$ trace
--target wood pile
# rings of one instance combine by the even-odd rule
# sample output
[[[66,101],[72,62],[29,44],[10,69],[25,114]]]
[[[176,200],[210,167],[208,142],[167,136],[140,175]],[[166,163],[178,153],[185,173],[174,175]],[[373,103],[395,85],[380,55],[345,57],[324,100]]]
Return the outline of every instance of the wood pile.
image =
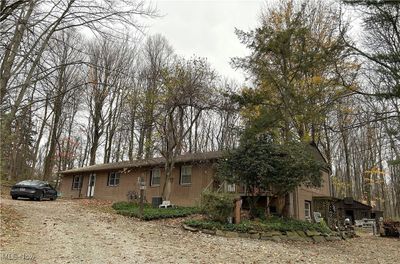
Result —
[[[387,220],[383,222],[384,235],[386,236],[393,237],[400,237],[400,221]]]

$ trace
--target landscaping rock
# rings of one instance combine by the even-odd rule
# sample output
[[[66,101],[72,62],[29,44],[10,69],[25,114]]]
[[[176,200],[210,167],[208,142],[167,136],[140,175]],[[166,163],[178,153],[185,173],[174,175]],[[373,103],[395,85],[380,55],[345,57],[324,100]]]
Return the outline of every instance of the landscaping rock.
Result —
[[[337,241],[341,240],[341,238],[337,236],[328,236],[324,238],[328,241]]]
[[[326,241],[324,237],[322,236],[313,236],[312,238],[315,243],[319,243],[324,242]]]
[[[293,231],[287,231],[286,234],[288,237],[300,237],[298,233]]]
[[[304,238],[307,237],[307,236],[304,231],[296,231],[299,236]]]
[[[262,236],[261,234],[260,239],[263,240],[272,240],[272,236]]]
[[[244,238],[250,238],[250,235],[252,234],[246,233],[238,233],[239,235],[239,237]]]
[[[203,229],[202,228],[202,233],[208,234],[211,235],[215,235],[216,233],[216,231],[215,230]]]
[[[191,227],[187,225],[183,224],[183,228],[186,230],[193,232],[197,232],[198,230],[198,229]]]
[[[331,236],[340,236],[340,232],[334,231],[332,231],[331,234]]]
[[[304,241],[309,242],[313,242],[315,241],[311,238],[313,237],[306,237],[302,238]]]
[[[281,239],[279,240],[284,241],[291,241],[291,240],[288,236],[284,235],[278,237]]]
[[[281,242],[282,240],[281,241],[281,236],[274,236],[273,235],[272,240],[276,242]]]
[[[276,236],[280,236],[282,235],[281,232],[277,231],[268,231],[270,232],[265,232],[261,234],[261,236],[268,237]]]
[[[305,239],[299,236],[295,237],[291,237],[287,236],[287,240],[292,241],[302,241]]]
[[[320,236],[322,234],[320,232],[308,230],[306,232],[307,236],[312,237],[316,236]]]
[[[288,240],[293,241],[298,241],[302,240],[302,237],[300,236],[299,235],[297,232],[293,231],[287,231],[286,234]]]
[[[221,230],[216,230],[216,233],[214,233],[218,236],[222,236],[225,237],[225,233]]]
[[[231,238],[235,238],[239,237],[239,234],[237,232],[225,231],[225,236]]]
[[[255,239],[260,239],[260,233],[252,233],[254,234],[250,234],[250,238]]]

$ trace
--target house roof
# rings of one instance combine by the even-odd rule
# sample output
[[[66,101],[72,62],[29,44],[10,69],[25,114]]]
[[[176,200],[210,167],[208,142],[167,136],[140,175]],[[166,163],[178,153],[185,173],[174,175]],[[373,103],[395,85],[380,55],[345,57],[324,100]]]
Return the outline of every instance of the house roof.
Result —
[[[368,205],[353,199],[352,197],[346,197],[344,198],[339,200],[337,203],[338,208],[351,209],[360,209],[371,210],[372,208],[372,206]]]
[[[102,171],[123,170],[131,168],[145,167],[162,165],[165,164],[165,158],[161,157],[154,158],[138,160],[118,162],[116,163],[98,164],[85,167],[76,168],[60,172],[62,174],[68,174],[89,172]],[[219,151],[214,152],[192,153],[181,155],[176,157],[175,162],[176,163],[195,162],[200,163],[218,159],[223,156],[223,152]]]
[[[125,161],[113,163],[99,164],[84,167],[76,168],[60,172],[60,174],[68,174],[101,171],[126,170],[132,168],[144,167],[157,166],[165,164],[165,158],[161,157],[154,157],[156,158],[143,159],[131,161]],[[218,159],[222,158],[225,152],[219,151],[212,151],[214,152],[209,152],[189,153],[182,155],[176,157],[175,163],[182,163],[189,162],[196,163],[196,162],[200,163]],[[316,159],[321,161],[327,165],[324,168],[329,174],[330,170],[325,158],[319,150],[315,143],[310,143],[313,152]]]

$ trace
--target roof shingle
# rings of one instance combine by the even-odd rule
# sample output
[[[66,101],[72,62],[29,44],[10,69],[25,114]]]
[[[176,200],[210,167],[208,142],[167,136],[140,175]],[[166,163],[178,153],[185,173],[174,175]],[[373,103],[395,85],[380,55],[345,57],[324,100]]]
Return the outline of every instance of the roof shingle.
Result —
[[[60,172],[62,174],[82,173],[85,172],[106,171],[124,169],[143,167],[156,166],[165,164],[165,158],[161,157],[157,157],[155,158],[146,159],[131,161],[126,161],[114,163],[102,164],[97,164],[95,165],[72,169]],[[192,153],[181,155],[176,157],[175,163],[194,162],[205,162],[211,160],[215,160],[220,158],[223,156],[223,152],[219,151],[214,152]]]

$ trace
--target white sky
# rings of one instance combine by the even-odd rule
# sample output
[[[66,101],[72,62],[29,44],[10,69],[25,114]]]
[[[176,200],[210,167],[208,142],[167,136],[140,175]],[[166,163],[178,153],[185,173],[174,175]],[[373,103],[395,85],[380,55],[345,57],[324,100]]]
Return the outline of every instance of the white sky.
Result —
[[[236,71],[229,64],[230,58],[243,56],[247,54],[245,46],[240,43],[234,32],[235,27],[247,31],[256,27],[258,23],[258,19],[261,9],[264,5],[265,1],[261,0],[234,0],[200,1],[154,0],[153,3],[157,5],[159,12],[163,17],[157,18],[148,22],[148,34],[154,34],[159,33],[165,36],[174,49],[177,54],[188,58],[194,55],[207,58],[212,67],[221,75],[240,81],[244,80],[243,74],[240,70]]]

